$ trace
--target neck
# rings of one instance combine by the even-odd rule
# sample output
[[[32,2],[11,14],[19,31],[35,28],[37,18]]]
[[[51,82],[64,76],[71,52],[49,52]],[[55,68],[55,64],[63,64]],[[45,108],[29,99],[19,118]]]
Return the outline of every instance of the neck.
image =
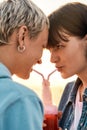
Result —
[[[79,89],[79,95],[81,103],[83,100],[83,96],[84,92],[87,87],[87,86],[85,86],[82,84],[80,84]]]

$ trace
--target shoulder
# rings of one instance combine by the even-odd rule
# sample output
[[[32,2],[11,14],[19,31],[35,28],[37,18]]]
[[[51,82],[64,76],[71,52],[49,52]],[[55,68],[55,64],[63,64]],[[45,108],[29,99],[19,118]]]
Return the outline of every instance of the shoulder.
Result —
[[[63,92],[63,94],[68,93],[71,91],[75,82],[76,81],[72,81],[72,82],[67,83]]]
[[[31,103],[31,101],[34,105],[35,102],[39,104],[40,106],[41,104],[41,100],[40,99],[34,91],[27,87],[23,85],[13,81],[14,80],[9,79],[11,80],[7,80],[1,83],[0,86],[0,103],[1,105],[0,106],[3,108],[8,106],[13,103],[17,103],[15,102],[19,101]]]
[[[2,126],[1,124],[3,120],[3,124],[5,125],[7,124],[6,128],[8,129],[11,128],[13,130],[22,130],[27,129],[25,130],[36,129],[40,129],[42,124],[43,118],[43,106],[41,101],[35,92],[28,88],[23,85],[22,85],[11,80],[7,81],[4,83],[0,84],[0,118],[0,129]]]
[[[0,83],[0,90],[2,93],[3,94],[7,94],[5,95],[9,94],[13,95],[12,94],[20,97],[24,96],[28,96],[26,95],[31,96],[37,96],[37,94],[31,89],[27,87],[26,86],[16,82],[11,79],[8,79],[4,80],[4,81]],[[1,81],[1,80],[0,79],[0,81]]]

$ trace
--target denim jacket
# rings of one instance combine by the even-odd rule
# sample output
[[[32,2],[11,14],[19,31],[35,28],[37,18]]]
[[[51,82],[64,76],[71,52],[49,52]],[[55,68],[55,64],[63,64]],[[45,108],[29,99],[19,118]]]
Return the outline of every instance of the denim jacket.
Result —
[[[77,82],[71,82],[67,84],[64,90],[63,94],[61,98],[60,103],[58,107],[58,110],[63,112],[62,118],[61,119],[59,123],[59,126],[64,130],[70,130],[71,125],[74,119],[74,115],[75,105],[76,96],[78,88],[81,83],[81,80],[79,78],[75,81]],[[83,96],[83,105],[81,117],[78,125],[77,130],[87,130],[87,89],[85,89]]]

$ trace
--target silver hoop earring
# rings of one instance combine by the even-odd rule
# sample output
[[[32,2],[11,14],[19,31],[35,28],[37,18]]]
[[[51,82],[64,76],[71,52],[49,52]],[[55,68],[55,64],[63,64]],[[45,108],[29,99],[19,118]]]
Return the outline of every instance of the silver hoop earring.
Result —
[[[23,52],[25,51],[25,46],[23,44],[22,48],[19,44],[18,49],[18,51],[22,53]]]

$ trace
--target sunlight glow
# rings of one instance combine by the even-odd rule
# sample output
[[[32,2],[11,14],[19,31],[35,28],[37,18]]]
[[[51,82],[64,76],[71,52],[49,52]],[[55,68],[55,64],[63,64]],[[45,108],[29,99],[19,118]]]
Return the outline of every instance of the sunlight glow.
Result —
[[[79,2],[87,4],[87,0],[49,0],[51,1],[47,0],[32,0],[37,6],[38,4],[38,8],[39,7],[43,10],[46,15],[48,15],[53,11],[63,5],[70,2]]]

